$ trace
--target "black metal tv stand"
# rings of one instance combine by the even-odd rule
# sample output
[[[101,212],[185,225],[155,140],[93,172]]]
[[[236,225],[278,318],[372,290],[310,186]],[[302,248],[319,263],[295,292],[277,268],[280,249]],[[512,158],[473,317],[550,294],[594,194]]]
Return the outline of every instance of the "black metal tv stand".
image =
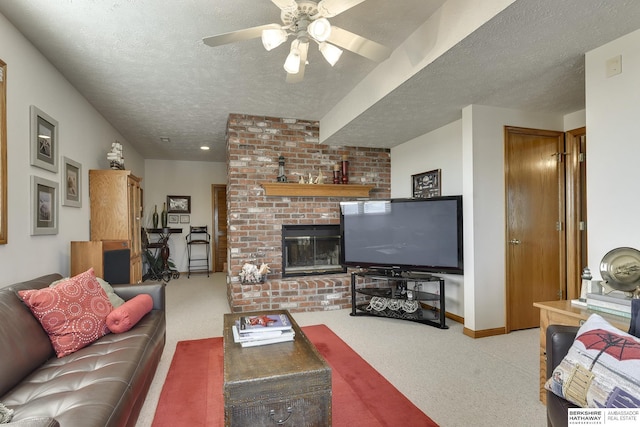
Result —
[[[400,273],[388,270],[369,270],[351,272],[351,297],[352,307],[351,316],[376,316],[401,319],[425,324],[444,329],[448,329],[446,322],[444,279],[429,274],[412,272],[404,272]],[[426,292],[418,289],[421,283],[439,282],[439,293]],[[422,307],[422,302],[431,302],[432,309]],[[414,282],[414,289],[406,287],[409,282]],[[366,279],[359,285],[357,283],[359,278]]]

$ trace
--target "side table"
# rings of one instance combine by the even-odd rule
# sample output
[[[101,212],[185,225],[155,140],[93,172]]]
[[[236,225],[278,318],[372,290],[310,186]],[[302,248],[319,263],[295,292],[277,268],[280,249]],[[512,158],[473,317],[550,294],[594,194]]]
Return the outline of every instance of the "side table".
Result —
[[[159,273],[162,279],[168,282],[172,276],[175,278],[179,278],[179,271],[170,269],[168,262],[170,255],[170,251],[168,243],[169,237],[173,234],[182,234],[182,228],[172,228],[166,227],[164,228],[150,228],[146,229],[147,233],[152,234],[156,234],[159,236],[156,242],[147,244],[147,249],[155,249],[160,251],[160,255],[162,259],[162,272]]]

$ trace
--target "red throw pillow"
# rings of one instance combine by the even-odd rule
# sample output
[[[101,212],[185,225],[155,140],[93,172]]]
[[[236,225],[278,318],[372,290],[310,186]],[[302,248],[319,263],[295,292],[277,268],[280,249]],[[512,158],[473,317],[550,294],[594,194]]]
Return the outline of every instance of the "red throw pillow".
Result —
[[[107,326],[112,333],[122,333],[129,330],[147,313],[153,308],[153,300],[151,296],[147,294],[139,294],[111,312],[106,319]]]
[[[49,337],[56,353],[59,358],[72,353],[90,344],[101,337],[109,333],[106,323],[106,317],[114,309],[104,290],[96,279],[93,268],[87,271],[60,283],[56,286],[37,290],[26,290],[17,292],[39,321]]]

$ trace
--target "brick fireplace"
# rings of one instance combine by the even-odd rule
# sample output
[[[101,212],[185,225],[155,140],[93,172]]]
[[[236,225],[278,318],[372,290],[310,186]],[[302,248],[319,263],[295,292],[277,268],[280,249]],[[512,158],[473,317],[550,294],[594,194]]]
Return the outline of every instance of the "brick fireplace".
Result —
[[[282,226],[304,224],[340,224],[339,202],[353,199],[338,197],[300,197],[266,196],[261,182],[275,182],[278,174],[278,156],[285,157],[285,172],[289,182],[297,182],[300,176],[317,176],[320,169],[330,184],[334,165],[346,155],[349,161],[349,184],[364,184],[374,186],[369,198],[390,198],[390,153],[388,149],[357,147],[333,147],[319,144],[319,126],[318,121],[230,114],[227,126],[228,181],[227,185],[228,245],[229,249],[227,294],[230,306],[234,312],[274,309],[287,309],[291,311],[314,311],[346,308],[350,306],[350,277],[348,273],[282,278]],[[242,283],[238,275],[245,263],[269,265],[271,270],[263,283]]]

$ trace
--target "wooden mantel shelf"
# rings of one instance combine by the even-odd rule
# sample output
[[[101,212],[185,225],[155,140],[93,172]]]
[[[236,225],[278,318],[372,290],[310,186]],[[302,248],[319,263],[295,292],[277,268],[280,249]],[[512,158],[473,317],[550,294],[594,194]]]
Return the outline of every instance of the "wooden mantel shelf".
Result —
[[[266,196],[283,196],[306,197],[369,197],[369,192],[374,186],[351,184],[310,184],[288,183],[280,183],[264,182],[260,184],[264,187]]]

